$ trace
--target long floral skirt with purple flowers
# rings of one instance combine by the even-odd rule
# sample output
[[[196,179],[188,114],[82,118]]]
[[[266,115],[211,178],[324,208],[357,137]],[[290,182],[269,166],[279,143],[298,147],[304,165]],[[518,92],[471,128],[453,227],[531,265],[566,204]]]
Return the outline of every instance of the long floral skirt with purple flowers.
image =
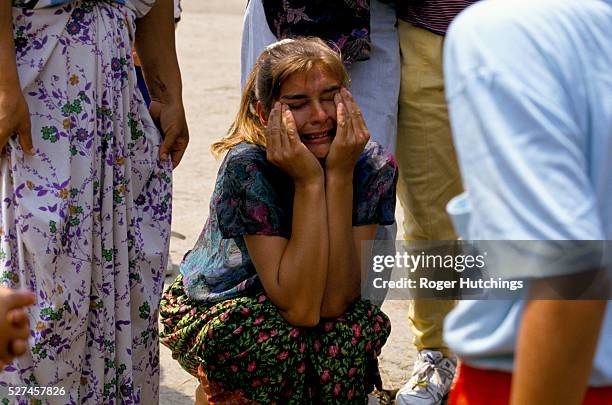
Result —
[[[15,138],[11,139],[0,159],[1,198],[0,255],[0,283],[13,287],[25,287],[35,291],[37,302],[29,311],[31,332],[29,353],[17,359],[0,374],[0,385],[62,387],[65,396],[49,397],[44,403],[59,404],[152,404],[158,402],[159,349],[157,314],[167,257],[170,228],[171,190],[171,166],[158,158],[161,137],[153,123],[137,87],[130,43],[134,33],[134,14],[128,6],[98,0],[74,2],[60,6],[30,10],[13,8],[13,24],[17,61],[21,84],[30,112],[35,156],[26,156]],[[0,403],[31,403],[27,398],[2,398],[5,389],[0,391]]]
[[[171,349],[174,357],[188,372],[202,380],[211,404],[237,404],[242,403],[275,404],[364,404],[367,400],[367,393],[380,383],[377,367],[377,357],[390,332],[390,321],[382,311],[365,300],[356,301],[343,316],[333,319],[324,319],[314,328],[300,328],[292,326],[281,317],[275,305],[263,294],[256,297],[241,297],[206,306],[190,299],[185,293],[180,275],[175,282],[164,292],[160,307],[163,329],[161,333],[162,343]]]

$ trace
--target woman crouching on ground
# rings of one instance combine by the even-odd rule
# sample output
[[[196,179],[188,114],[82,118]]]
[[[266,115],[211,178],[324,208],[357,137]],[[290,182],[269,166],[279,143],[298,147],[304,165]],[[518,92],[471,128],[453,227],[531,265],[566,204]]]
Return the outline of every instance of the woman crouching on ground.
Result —
[[[294,404],[365,403],[378,375],[376,359],[390,332],[390,322],[382,311],[360,297],[362,241],[374,239],[377,226],[394,222],[396,167],[393,157],[370,139],[361,111],[346,88],[349,79],[338,55],[317,39],[282,40],[263,51],[249,77],[241,102],[240,111],[227,136],[211,147],[216,154],[228,151],[220,168],[210,204],[210,215],[195,248],[187,254],[181,266],[181,274],[163,295],[161,306],[162,339],[182,366],[202,382],[198,390],[203,403]]]

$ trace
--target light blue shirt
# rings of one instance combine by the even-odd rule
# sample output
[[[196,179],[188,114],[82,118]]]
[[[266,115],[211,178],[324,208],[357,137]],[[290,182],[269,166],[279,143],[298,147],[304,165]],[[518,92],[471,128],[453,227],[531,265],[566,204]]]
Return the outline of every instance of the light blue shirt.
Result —
[[[470,239],[489,240],[612,240],[612,2],[608,0],[491,0],[477,3],[461,14],[451,26],[446,40],[445,61],[446,92],[453,133],[465,186],[470,195],[471,214],[468,230]],[[446,318],[445,338],[450,348],[470,365],[512,371],[515,344],[524,301],[464,301]],[[612,305],[608,305],[590,380],[592,386],[612,385]]]

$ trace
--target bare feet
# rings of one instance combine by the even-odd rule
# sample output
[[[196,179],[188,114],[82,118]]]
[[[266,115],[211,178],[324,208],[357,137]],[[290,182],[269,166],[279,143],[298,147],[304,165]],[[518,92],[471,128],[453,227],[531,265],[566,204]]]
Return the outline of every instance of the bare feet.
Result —
[[[200,383],[196,389],[195,396],[196,397],[194,405],[208,405],[208,403],[204,389],[202,385]]]

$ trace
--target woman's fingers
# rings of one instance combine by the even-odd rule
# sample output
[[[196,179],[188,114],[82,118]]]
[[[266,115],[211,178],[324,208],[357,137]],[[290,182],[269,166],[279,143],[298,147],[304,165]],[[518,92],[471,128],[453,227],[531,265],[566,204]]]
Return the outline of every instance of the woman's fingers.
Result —
[[[354,123],[356,110],[355,109],[355,105],[352,101],[350,94],[346,88],[342,88],[340,93],[341,93],[343,103],[346,109],[347,117],[346,122],[347,120],[347,131],[346,136],[349,141],[355,139],[355,132],[356,128]]]
[[[296,123],[290,108],[287,108],[285,114],[287,133],[289,144],[294,148],[299,142],[299,136]]]
[[[160,160],[165,161],[170,157],[173,167],[176,168],[182,159],[189,142],[189,135],[185,126],[182,131],[178,126],[169,126],[164,133],[164,139],[160,147]]]
[[[185,152],[189,142],[189,133],[185,117],[184,107],[179,103],[172,103],[168,104],[157,101],[152,101],[148,109],[155,124],[162,135],[163,139],[159,149],[159,159],[164,162],[170,159],[174,169],[178,166]]]
[[[280,103],[276,102],[271,110],[269,115],[268,124],[266,132],[267,138],[267,148],[268,152],[275,152],[279,149],[280,145]]]
[[[289,141],[287,138],[287,118],[286,114],[288,110],[288,108],[285,104],[281,104],[280,117],[280,144],[282,151],[286,152],[289,145]]]
[[[292,160],[300,144],[296,123],[290,109],[287,105],[276,102],[270,114],[267,131],[268,141],[267,155],[269,160],[277,164],[281,164],[285,161]]]
[[[342,88],[343,97],[345,101],[349,107],[350,115],[351,126],[353,130],[353,134],[356,140],[360,142],[366,142],[369,138],[369,132],[365,123],[362,111],[357,104],[349,91],[345,88]]]
[[[342,97],[340,93],[336,93],[334,97],[334,101],[336,105],[337,113],[337,122],[336,127],[337,125],[335,137],[339,139],[343,139],[346,137],[348,125],[347,120],[348,120],[346,107]]]
[[[35,152],[32,141],[31,130],[31,124],[29,114],[28,112],[22,119],[18,128],[17,129],[18,139],[23,151],[27,154],[33,156]]]

